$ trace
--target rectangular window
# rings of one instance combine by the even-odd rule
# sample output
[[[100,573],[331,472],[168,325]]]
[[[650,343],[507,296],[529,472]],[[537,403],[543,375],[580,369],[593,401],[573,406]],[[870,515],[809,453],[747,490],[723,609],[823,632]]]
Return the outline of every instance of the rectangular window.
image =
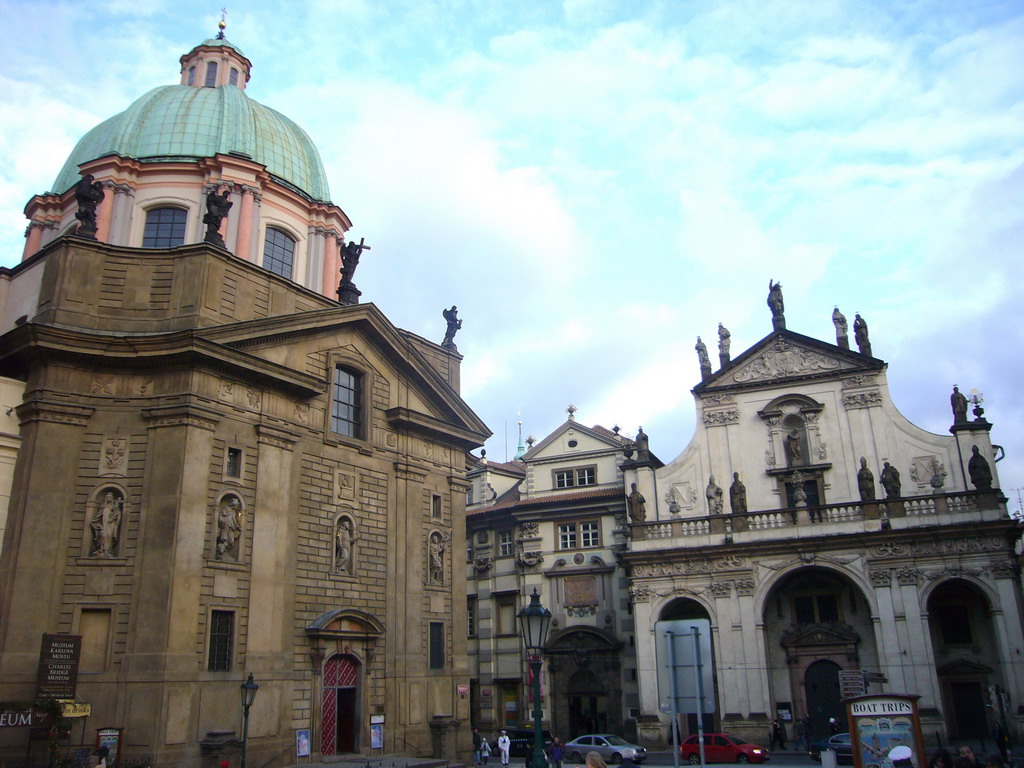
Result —
[[[568,523],[559,526],[559,549],[572,549],[577,547],[577,523]]]
[[[142,243],[142,248],[168,248],[180,246],[184,243],[188,213],[185,209],[173,207],[164,207],[147,210]]]
[[[227,455],[225,473],[227,477],[236,478],[241,478],[242,462],[242,453],[241,449],[235,448],[228,448]]]
[[[497,622],[495,628],[495,633],[499,635],[506,635],[517,634],[518,630],[516,623],[515,595],[500,596],[496,599],[497,609]]]
[[[239,71],[235,68],[231,68],[229,78],[229,84],[233,86],[237,86],[239,79]]]
[[[361,408],[361,390],[362,376],[339,366],[335,369],[331,421],[331,428],[334,433],[350,437],[362,437],[360,412]]]
[[[430,622],[429,629],[429,665],[430,669],[444,669],[445,663],[444,622]]]
[[[79,633],[82,637],[81,652],[79,671],[83,673],[99,673],[105,671],[107,663],[111,621],[111,609],[82,609],[79,620]]]
[[[467,562],[472,562],[474,558],[474,550],[473,546],[472,535],[471,534],[467,536],[466,543],[466,558]]]
[[[234,621],[234,611],[214,610],[210,616],[209,649],[208,670],[213,671],[227,671],[231,670]]]
[[[594,521],[584,522],[580,524],[580,538],[582,547],[597,547],[600,543],[600,534],[599,523]]]
[[[434,494],[432,497],[432,516],[436,519],[440,519],[442,515],[442,499],[440,495]]]
[[[217,73],[218,66],[216,62],[208,62],[206,71],[205,82],[205,87],[216,87]]]
[[[295,245],[295,241],[290,235],[279,229],[268,226],[265,237],[263,267],[269,271],[291,280],[293,268]]]
[[[498,555],[502,557],[506,556],[510,556],[514,554],[513,532],[509,530],[510,531],[501,531],[499,534],[499,550]]]
[[[477,600],[475,596],[471,596],[467,598],[467,633],[469,637],[476,637],[476,604]]]
[[[588,486],[596,484],[596,467],[581,467],[554,471],[554,484],[555,488],[566,488],[582,486]]]

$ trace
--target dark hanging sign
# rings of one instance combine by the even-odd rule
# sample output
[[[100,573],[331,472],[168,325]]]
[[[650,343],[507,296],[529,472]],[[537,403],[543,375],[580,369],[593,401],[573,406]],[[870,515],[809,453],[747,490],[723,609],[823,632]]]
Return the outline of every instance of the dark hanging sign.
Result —
[[[37,680],[36,699],[75,699],[82,636],[61,634],[43,634]]]
[[[29,727],[38,727],[48,722],[46,713],[32,709],[24,710],[0,710],[0,728]]]

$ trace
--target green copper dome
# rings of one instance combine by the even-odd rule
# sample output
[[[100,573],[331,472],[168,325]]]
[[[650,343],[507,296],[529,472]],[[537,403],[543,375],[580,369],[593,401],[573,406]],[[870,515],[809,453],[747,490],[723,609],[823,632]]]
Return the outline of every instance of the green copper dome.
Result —
[[[239,88],[228,85],[211,88],[171,85],[155,88],[134,102],[128,109],[93,128],[77,144],[54,183],[54,191],[61,194],[78,183],[80,164],[110,154],[147,161],[190,159],[239,152],[266,166],[271,174],[312,199],[330,201],[328,182],[318,150],[304,131],[284,115],[251,99]],[[223,41],[208,41],[205,45]]]

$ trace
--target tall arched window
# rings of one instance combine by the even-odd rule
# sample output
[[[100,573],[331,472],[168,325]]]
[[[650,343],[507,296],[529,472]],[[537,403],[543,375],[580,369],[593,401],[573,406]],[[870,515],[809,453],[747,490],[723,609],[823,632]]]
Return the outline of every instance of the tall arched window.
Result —
[[[184,244],[186,226],[188,214],[186,209],[175,207],[160,207],[147,210],[142,247],[147,248],[163,248],[176,247]]]
[[[263,266],[266,269],[274,273],[290,279],[292,275],[295,241],[284,231],[274,228],[268,227],[266,231]]]
[[[239,78],[239,71],[235,68],[231,68],[229,78],[229,84],[233,86],[237,86]]]
[[[215,87],[217,78],[217,62],[208,62],[206,71],[205,84],[206,87]]]
[[[362,429],[361,409],[362,401],[362,378],[361,373],[339,366],[335,368],[332,396],[331,429],[334,433],[350,437],[362,438]]]
[[[195,74],[196,68],[194,65],[189,68],[187,84],[191,86],[195,84]]]

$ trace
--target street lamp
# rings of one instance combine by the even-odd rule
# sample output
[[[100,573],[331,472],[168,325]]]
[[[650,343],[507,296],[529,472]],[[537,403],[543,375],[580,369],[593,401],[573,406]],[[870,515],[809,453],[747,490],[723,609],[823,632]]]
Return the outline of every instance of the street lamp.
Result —
[[[530,604],[519,612],[520,630],[524,646],[531,655],[530,664],[533,680],[533,691],[534,749],[530,760],[527,764],[527,768],[546,768],[547,762],[543,748],[542,719],[543,715],[540,700],[540,675],[542,664],[541,654],[546,644],[548,630],[551,619],[551,612],[540,604],[540,597],[536,588],[534,588]]]
[[[250,673],[247,679],[240,687],[241,701],[243,708],[243,735],[240,768],[245,768],[246,762],[249,710],[253,703],[259,688],[258,684],[254,682],[252,673]]]

